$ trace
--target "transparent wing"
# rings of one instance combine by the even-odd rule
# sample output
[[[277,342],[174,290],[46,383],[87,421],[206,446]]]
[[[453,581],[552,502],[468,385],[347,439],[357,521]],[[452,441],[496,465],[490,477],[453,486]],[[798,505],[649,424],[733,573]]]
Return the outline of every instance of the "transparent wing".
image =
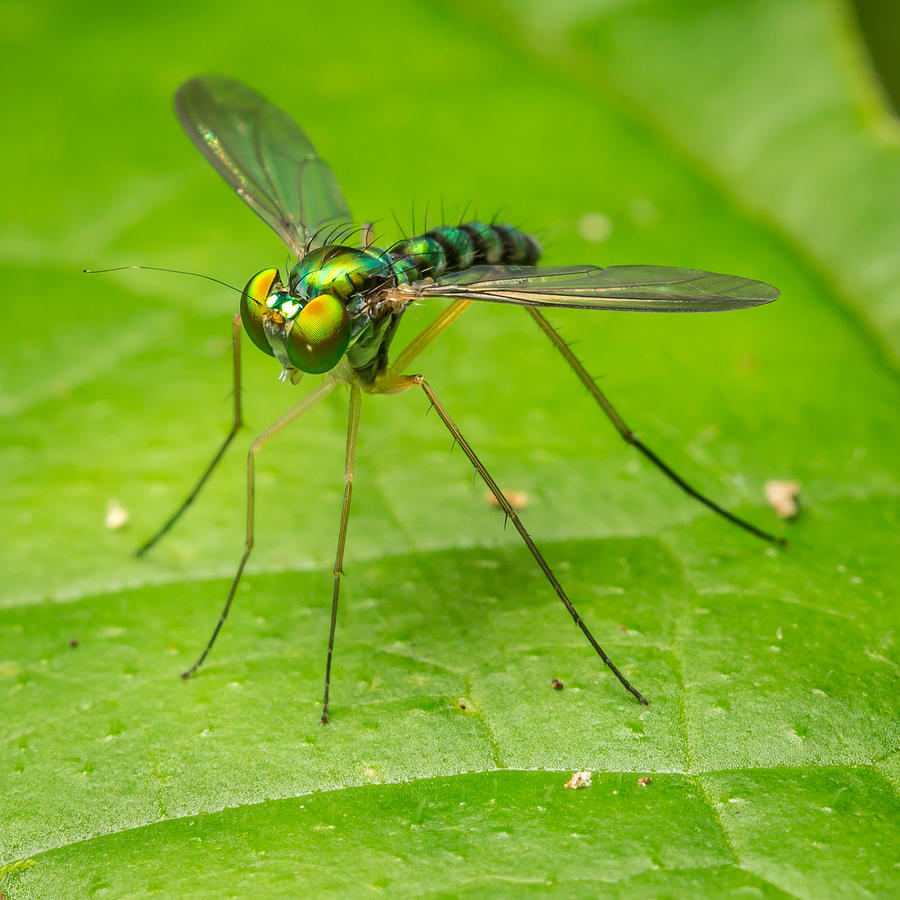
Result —
[[[635,265],[631,266],[524,267],[480,266],[398,288],[398,292],[411,299],[435,297],[475,300],[531,306],[659,312],[697,312],[736,309],[764,304],[776,299],[780,292],[770,284],[741,277],[673,267]]]
[[[350,214],[335,177],[326,162],[320,158],[308,137],[288,115],[242,83],[218,76],[205,76],[188,80],[177,90],[174,101],[176,113],[187,134],[208,160],[246,203],[279,234],[297,256],[302,257],[311,234],[326,222],[349,220]]]

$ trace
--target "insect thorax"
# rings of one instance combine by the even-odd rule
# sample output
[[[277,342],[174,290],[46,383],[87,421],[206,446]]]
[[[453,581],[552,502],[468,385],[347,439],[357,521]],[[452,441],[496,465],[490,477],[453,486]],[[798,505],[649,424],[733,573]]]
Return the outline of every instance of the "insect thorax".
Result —
[[[405,240],[386,250],[332,245],[312,250],[291,269],[286,287],[278,279],[276,270],[265,270],[250,280],[244,299],[257,279],[260,283],[259,306],[265,305],[265,313],[249,303],[248,309],[257,316],[245,316],[245,325],[256,345],[282,362],[285,377],[295,379],[296,371],[325,372],[345,357],[354,376],[364,385],[373,383],[388,367],[388,349],[404,309],[388,299],[392,288],[485,264],[528,265],[536,261],[541,251],[535,238],[508,225],[473,222],[458,226],[443,226]],[[316,331],[321,321],[328,332]]]

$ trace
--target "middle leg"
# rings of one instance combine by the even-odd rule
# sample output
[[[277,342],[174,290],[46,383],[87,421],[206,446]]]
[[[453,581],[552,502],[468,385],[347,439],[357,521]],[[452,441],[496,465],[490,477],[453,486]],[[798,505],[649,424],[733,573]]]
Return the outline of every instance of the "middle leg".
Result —
[[[322,716],[320,722],[324,725],[329,723],[328,715],[330,680],[341,578],[343,574],[342,569],[354,475],[356,445],[357,441],[361,407],[361,392],[357,383],[351,383],[345,466],[345,485],[335,562],[333,570],[334,579],[332,605],[327,655]]]
[[[211,650],[226,619],[254,544],[255,504],[255,455],[268,440],[301,415],[313,407],[333,390],[339,382],[333,378],[324,381],[277,421],[254,440],[248,453],[247,468],[247,514],[245,548],[229,590],[226,601],[208,643],[197,660],[189,669],[182,673],[182,678],[186,680],[192,676],[203,663]]]
[[[649,701],[626,678],[598,643],[570,600],[542,554],[525,528],[515,510],[465,438],[422,374],[410,376],[395,376],[390,383],[385,385],[387,392],[400,392],[416,385],[421,387],[444,424],[487,486],[508,518],[513,524],[531,554],[577,626],[583,633],[596,652],[625,688],[643,705],[649,705]]]

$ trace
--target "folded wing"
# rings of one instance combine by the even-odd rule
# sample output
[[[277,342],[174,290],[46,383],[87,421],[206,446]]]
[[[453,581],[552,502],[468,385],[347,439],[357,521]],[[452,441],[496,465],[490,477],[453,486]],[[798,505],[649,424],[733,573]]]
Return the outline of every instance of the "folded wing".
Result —
[[[780,292],[770,284],[742,277],[674,267],[634,265],[630,266],[522,267],[480,266],[443,276],[433,281],[423,281],[399,287],[397,293],[412,300],[438,297],[542,307],[620,310],[655,312],[696,312],[730,310],[761,305],[775,300]]]

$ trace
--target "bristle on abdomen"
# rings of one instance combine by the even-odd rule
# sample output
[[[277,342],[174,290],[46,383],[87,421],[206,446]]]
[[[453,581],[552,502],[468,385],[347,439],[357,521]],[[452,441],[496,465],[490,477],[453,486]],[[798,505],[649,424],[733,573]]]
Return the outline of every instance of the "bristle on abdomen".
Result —
[[[478,265],[532,265],[540,258],[541,249],[537,240],[531,235],[507,224],[488,224],[477,221],[458,226],[441,226],[421,235],[407,239],[390,250],[394,271],[399,283],[409,283],[429,277],[436,278],[445,273],[463,270]]]

